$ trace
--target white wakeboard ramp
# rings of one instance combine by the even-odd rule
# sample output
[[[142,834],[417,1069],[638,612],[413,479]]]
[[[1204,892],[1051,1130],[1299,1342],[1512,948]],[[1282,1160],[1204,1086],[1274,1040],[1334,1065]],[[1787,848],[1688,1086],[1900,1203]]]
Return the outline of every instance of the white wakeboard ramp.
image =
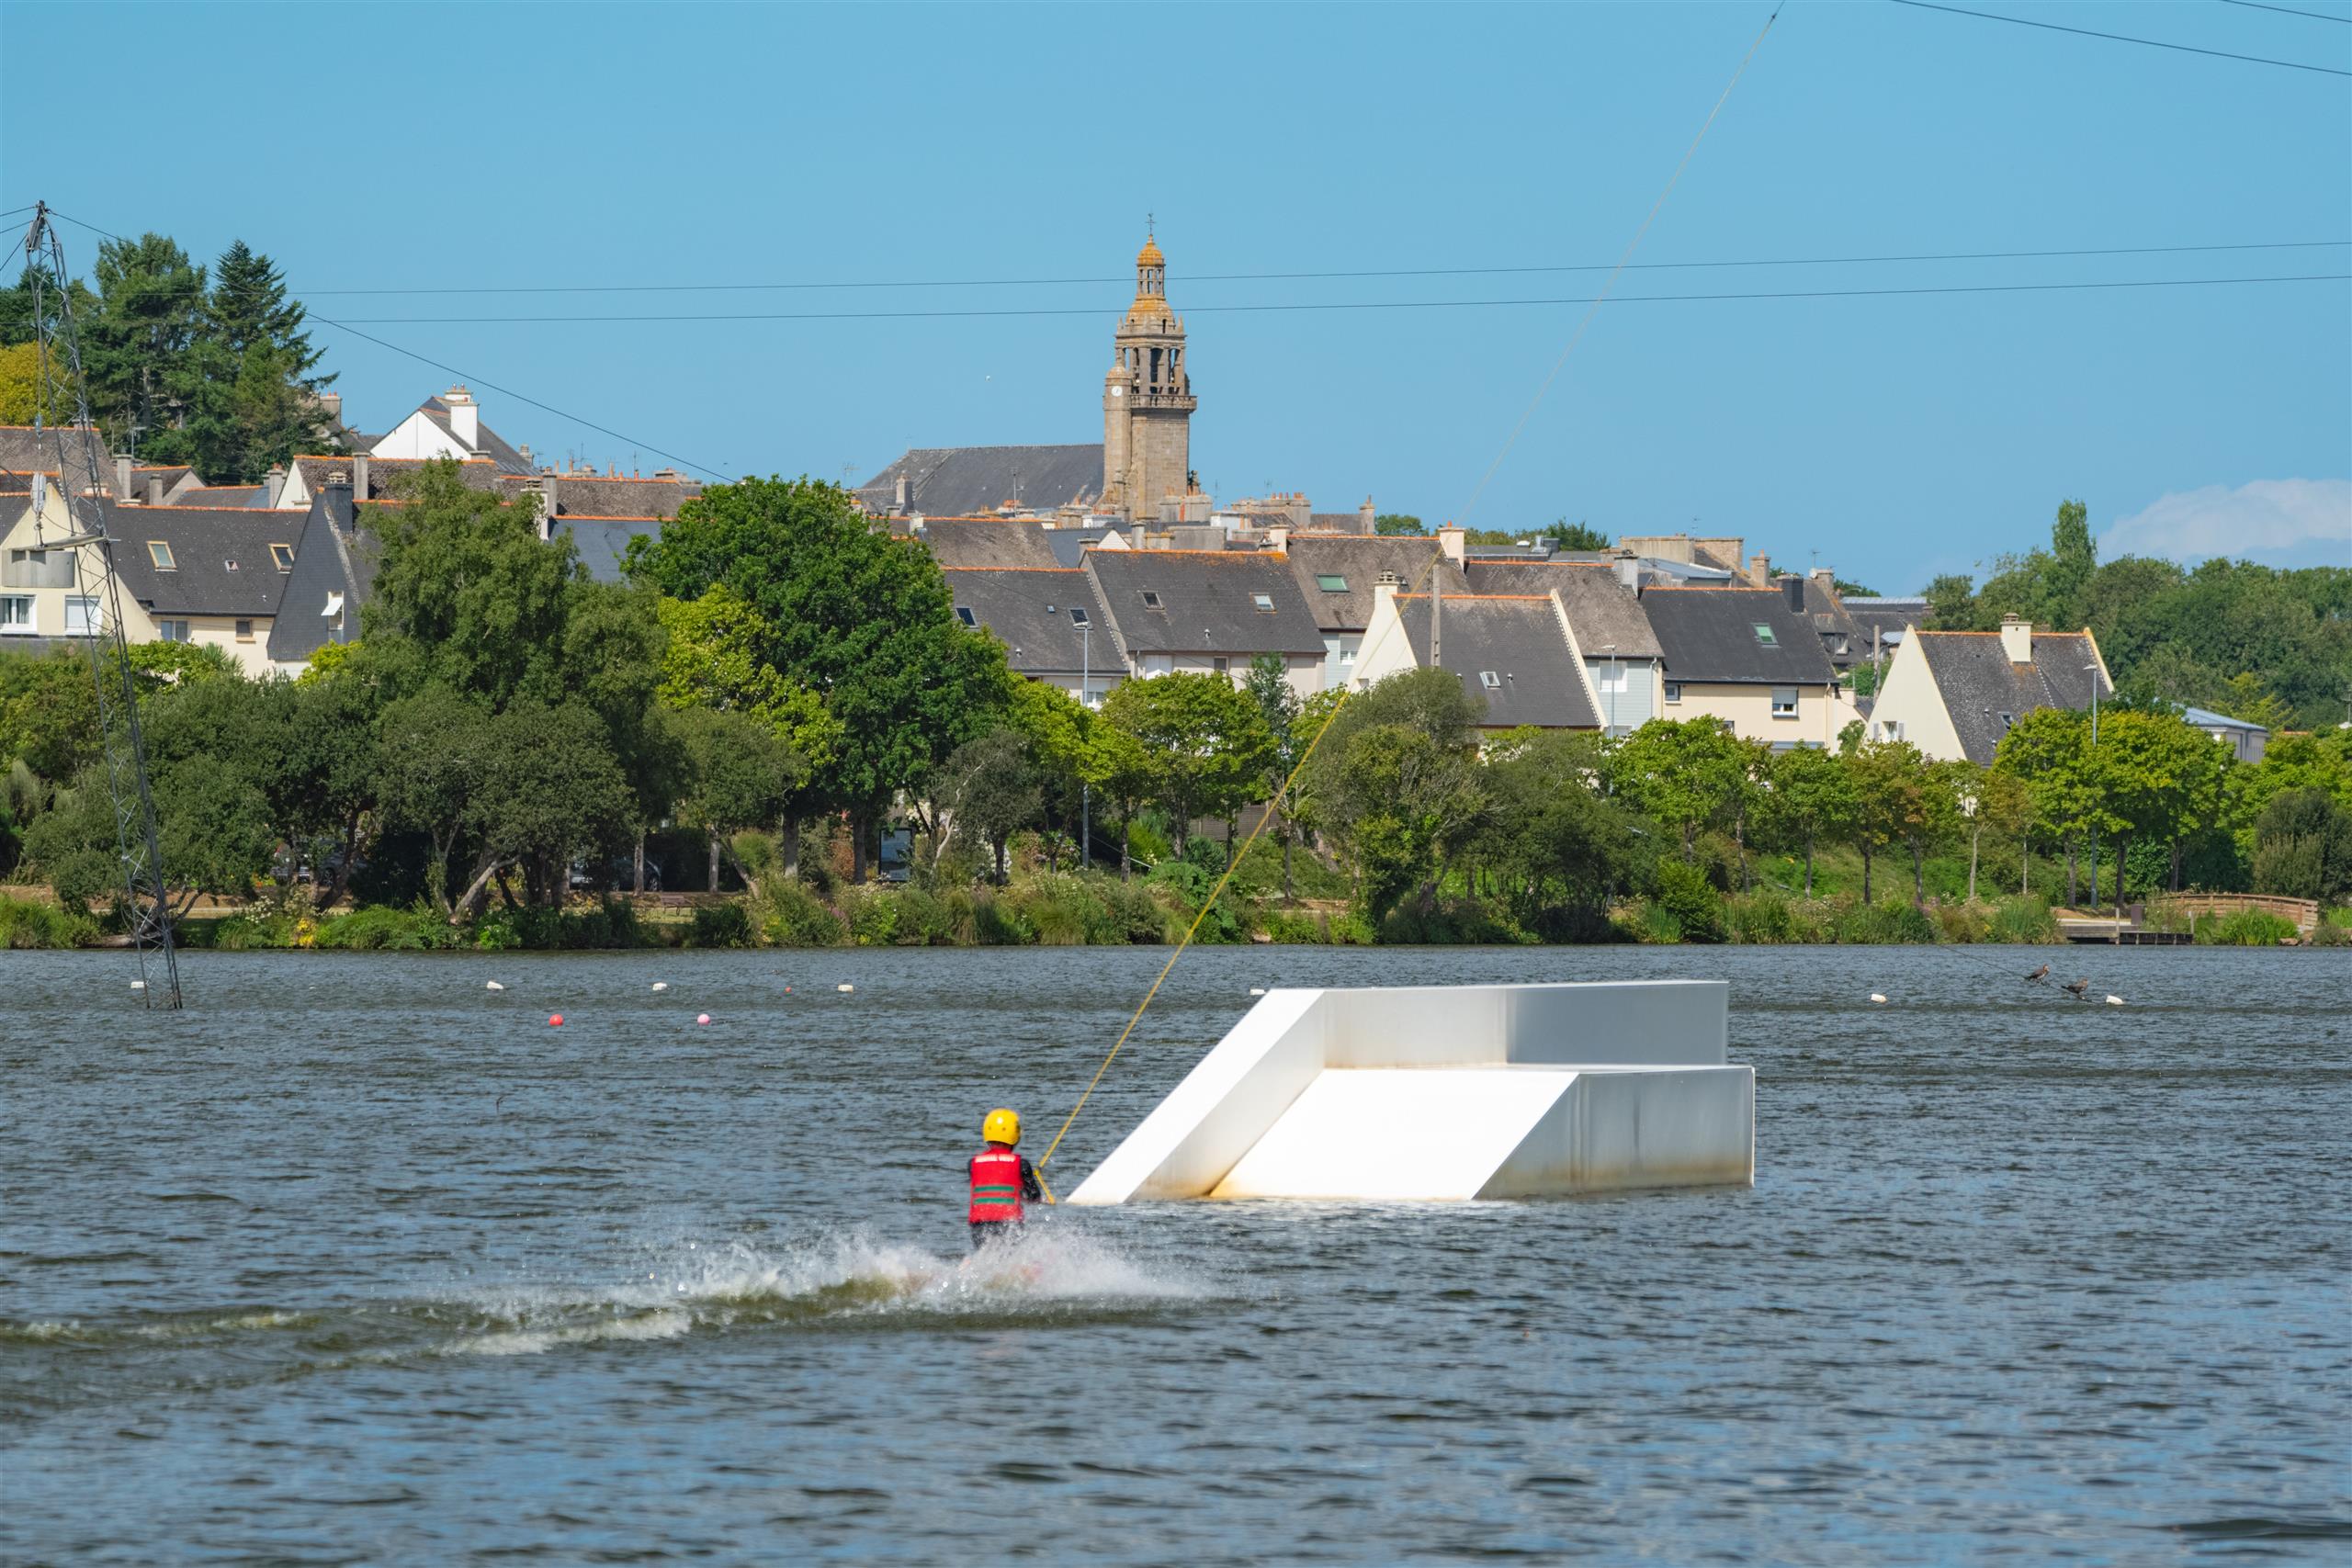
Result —
[[[1067,1200],[1083,1205],[1159,1199],[1295,1198],[1393,1201],[1516,1198],[1675,1186],[1753,1184],[1753,1067],[1726,1064],[1727,985],[1718,981],[1647,981],[1377,988],[1278,989],[1267,993]]]

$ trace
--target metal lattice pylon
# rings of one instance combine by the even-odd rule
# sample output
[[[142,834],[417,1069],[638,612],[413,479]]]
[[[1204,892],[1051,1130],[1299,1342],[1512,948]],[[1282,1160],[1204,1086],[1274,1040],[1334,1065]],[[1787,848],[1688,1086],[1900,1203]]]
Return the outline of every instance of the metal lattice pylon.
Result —
[[[40,203],[24,242],[39,350],[35,427],[39,433],[48,412],[70,390],[75,411],[73,427],[56,429],[59,502],[69,522],[65,538],[42,539],[47,510],[45,477],[36,474],[32,484],[36,540],[45,547],[74,550],[76,587],[85,619],[81,635],[89,657],[128,923],[140,966],[141,996],[149,1009],[177,1010],[182,1004],[171,912],[121,607],[121,592],[101,495],[100,452],[88,404],[62,249],[45,203]]]

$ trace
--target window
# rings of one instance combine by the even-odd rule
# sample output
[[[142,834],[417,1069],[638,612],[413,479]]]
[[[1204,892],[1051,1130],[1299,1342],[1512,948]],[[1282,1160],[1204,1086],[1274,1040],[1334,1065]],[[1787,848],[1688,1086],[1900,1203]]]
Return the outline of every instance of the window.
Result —
[[[293,547],[288,543],[272,543],[269,547],[273,562],[277,569],[282,572],[290,571],[294,558]]]
[[[1499,690],[1502,682],[1498,674],[1491,671],[1482,671],[1480,674],[1480,681],[1483,687],[1487,690]]]
[[[1259,592],[1251,595],[1253,608],[1260,613],[1272,613],[1275,607],[1271,594]]]
[[[35,601],[31,595],[0,595],[0,635],[32,635],[35,630],[34,619]]]
[[[1068,613],[1073,626],[1080,627],[1088,626],[1091,623],[1087,610],[1082,607],[1071,607]]]
[[[154,569],[158,570],[175,570],[175,562],[169,544],[165,541],[151,540],[147,545]]]
[[[1776,648],[1777,644],[1775,634],[1769,625],[1762,623],[1752,623],[1753,633],[1759,646],[1767,648]]]
[[[1212,668],[1215,672],[1222,674],[1229,673],[1229,659],[1225,656],[1216,656],[1211,660]]]
[[[225,569],[232,572],[239,570],[239,562],[233,558],[226,558],[224,562]]]
[[[73,596],[64,600],[64,627],[66,635],[73,637],[85,637],[96,635],[100,628],[96,600],[91,597]]]
[[[236,619],[234,626],[235,639],[242,642],[249,642],[254,640],[254,624],[252,619]]]
[[[968,627],[977,626],[977,622],[974,613],[969,607],[958,606],[956,610],[956,615],[962,624]]]
[[[1681,700],[1681,686],[1679,682],[1668,681],[1663,682],[1664,701],[1668,704],[1679,704]]]
[[[2012,728],[2015,722],[2015,716],[2012,713],[2003,712],[1998,715],[2001,731],[2004,735]]]
[[[189,623],[187,619],[164,619],[156,622],[159,640],[167,642],[187,643],[192,640]]]
[[[1156,610],[1162,608],[1160,596],[1154,591],[1145,590],[1140,592],[1141,601],[1145,608]]]
[[[1317,574],[1316,579],[1318,589],[1327,592],[1347,592],[1349,589],[1346,578],[1340,574]]]
[[[1770,695],[1770,712],[1774,718],[1794,718],[1798,716],[1798,693],[1795,687],[1773,687]]]

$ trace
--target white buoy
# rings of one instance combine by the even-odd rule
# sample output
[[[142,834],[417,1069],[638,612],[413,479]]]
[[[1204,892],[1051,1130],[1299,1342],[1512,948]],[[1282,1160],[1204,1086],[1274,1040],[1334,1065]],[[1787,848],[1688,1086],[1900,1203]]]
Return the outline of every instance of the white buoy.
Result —
[[[486,990],[492,992],[500,992],[505,988],[503,984],[493,979],[486,982]]]
[[[837,992],[844,994],[854,993],[854,984],[842,983],[836,986]]]
[[[1889,998],[1883,993],[1871,992],[1869,999],[1874,1004],[1885,1004]]]
[[[142,980],[130,981],[130,988],[134,990],[142,990],[146,988],[146,982]]]
[[[665,991],[669,988],[667,982],[653,982],[650,987],[651,991],[658,993]]]
[[[2125,1005],[2123,998],[2117,995],[2109,994],[2105,997],[2105,1001],[2109,1005],[2120,1007]]]

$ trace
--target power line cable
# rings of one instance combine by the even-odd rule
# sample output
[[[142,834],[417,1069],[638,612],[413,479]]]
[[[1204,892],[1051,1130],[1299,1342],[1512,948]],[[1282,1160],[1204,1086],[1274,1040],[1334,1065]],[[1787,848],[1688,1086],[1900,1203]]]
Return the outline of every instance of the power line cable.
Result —
[[[2352,71],[2310,63],[2246,55],[2173,42],[2110,33],[2010,16],[1983,12],[1937,3],[1933,0],[1888,0],[1894,4],[2060,32],[2229,60],[2351,78]]]
[[[2222,3],[2346,25],[2352,25],[2352,17],[2343,17],[2261,3],[2261,0],[2222,0]]]
[[[304,298],[472,295],[681,293],[1102,286],[1132,284],[1131,276],[992,278],[609,285],[450,286],[304,289]],[[2098,257],[2343,247],[2352,242],[2302,241],[2175,245],[1631,263],[1622,271],[1915,264],[1967,261]],[[1615,265],[1593,263],[1321,271],[1185,274],[1182,282],[1300,281],[1520,275],[1617,271]]]
[[[334,327],[406,357],[457,377],[461,381],[481,386],[582,426],[649,451],[724,482],[729,476],[722,470],[693,460],[545,402],[516,390],[419,354],[359,329],[355,325],[312,313],[307,319]]]
[[[1193,306],[1186,314],[1310,312],[1512,308],[1673,302],[1724,302],[2125,289],[2347,280],[2352,273],[2159,279],[1928,286],[1849,289],[1795,290],[1440,300],[1317,301]],[[330,322],[350,330],[354,324],[600,324],[1041,318],[1102,315],[1097,307],[1010,307],[989,309],[822,312],[748,312],[556,315],[494,315],[362,318]]]

